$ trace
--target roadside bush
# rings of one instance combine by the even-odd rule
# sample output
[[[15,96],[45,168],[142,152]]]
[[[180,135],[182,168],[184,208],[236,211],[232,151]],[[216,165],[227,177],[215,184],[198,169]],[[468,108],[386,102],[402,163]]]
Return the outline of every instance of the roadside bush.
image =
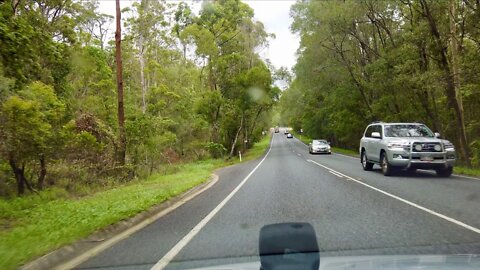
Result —
[[[223,156],[224,156],[227,151],[227,149],[221,144],[220,143],[208,142],[205,146],[205,147],[209,152],[213,159],[214,158],[219,158]]]
[[[472,166],[476,167],[480,167],[480,140],[474,140],[470,145],[472,151],[471,156],[472,156],[471,161]]]

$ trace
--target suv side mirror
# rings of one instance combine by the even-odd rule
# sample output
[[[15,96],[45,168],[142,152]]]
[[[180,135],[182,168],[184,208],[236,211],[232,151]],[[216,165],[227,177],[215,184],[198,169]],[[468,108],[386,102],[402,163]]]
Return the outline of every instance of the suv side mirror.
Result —
[[[437,132],[435,132],[434,135],[435,138],[441,138],[441,134]]]
[[[381,138],[381,136],[379,132],[372,132],[371,135],[371,137],[376,138]]]

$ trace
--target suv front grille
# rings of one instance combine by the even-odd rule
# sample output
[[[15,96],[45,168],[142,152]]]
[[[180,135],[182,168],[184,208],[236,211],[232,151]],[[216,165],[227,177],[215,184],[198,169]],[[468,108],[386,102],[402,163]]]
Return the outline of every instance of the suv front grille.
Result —
[[[417,142],[412,144],[412,152],[441,152],[442,150],[441,144],[439,143],[425,143]],[[415,148],[417,148],[417,144],[418,145],[422,146],[420,151]],[[439,149],[439,150],[435,150],[435,146],[437,146],[437,149]],[[439,146],[441,147],[438,147]]]

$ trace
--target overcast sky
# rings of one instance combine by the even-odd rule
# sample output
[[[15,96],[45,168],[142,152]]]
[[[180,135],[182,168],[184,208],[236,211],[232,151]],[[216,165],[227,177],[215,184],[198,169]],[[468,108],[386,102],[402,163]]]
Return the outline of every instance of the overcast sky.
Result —
[[[284,66],[290,69],[293,67],[296,61],[296,56],[295,54],[299,44],[299,37],[291,33],[289,29],[291,22],[289,15],[290,6],[296,1],[292,0],[279,0],[275,1],[271,0],[243,0],[254,9],[255,14],[255,18],[264,23],[267,32],[275,34],[276,38],[269,41],[270,46],[261,52],[262,57],[270,59],[271,63],[277,68]],[[100,12],[115,16],[115,1],[111,0],[100,0]],[[200,7],[200,3],[191,1],[184,1],[192,5],[195,11]],[[131,5],[133,1],[127,1],[121,0],[121,8]],[[115,27],[113,23],[111,27]]]

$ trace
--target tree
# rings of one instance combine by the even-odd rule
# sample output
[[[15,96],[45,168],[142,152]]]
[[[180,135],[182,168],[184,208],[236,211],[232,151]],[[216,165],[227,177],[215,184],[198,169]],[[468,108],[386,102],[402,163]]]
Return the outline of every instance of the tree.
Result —
[[[65,109],[64,105],[57,97],[52,87],[39,82],[34,82],[14,95],[10,96],[2,105],[0,113],[1,124],[0,139],[1,137],[0,150],[1,155],[8,161],[17,182],[17,190],[20,195],[25,192],[25,186],[33,191],[33,188],[26,174],[29,169],[31,173],[33,164],[38,161],[39,169],[37,183],[37,188],[42,189],[47,172],[47,161],[62,147],[61,123]]]
[[[473,50],[479,48],[474,25],[478,22],[472,17],[478,10],[473,1],[377,1],[364,0],[337,2],[324,1],[300,2],[294,5],[291,11],[293,19],[292,30],[301,36],[301,44],[298,61],[294,69],[295,78],[280,100],[282,115],[295,127],[303,126],[307,134],[313,137],[326,137],[338,145],[353,148],[357,146],[359,137],[368,123],[375,120],[391,121],[424,122],[455,142],[461,158],[466,163],[470,163],[469,151],[477,152],[479,125],[471,116],[478,116],[472,104],[478,104],[478,100],[470,89],[479,82],[473,75]]]
[[[210,140],[214,145],[220,143],[226,148],[230,149],[230,157],[234,153],[241,135],[243,149],[247,148],[255,139],[255,130],[262,113],[266,113],[268,106],[256,104],[261,102],[251,96],[257,94],[266,98],[274,98],[270,93],[272,89],[271,73],[255,51],[258,47],[265,46],[268,36],[262,24],[253,20],[253,10],[247,5],[236,0],[207,2],[203,5],[198,18],[192,18],[193,23],[183,28],[180,37],[184,44],[195,44],[197,56],[203,57],[202,75],[205,70],[205,83],[211,93],[206,94],[201,104],[208,107],[199,111],[211,125],[211,131]]]
[[[264,63],[256,52],[266,45],[269,37],[262,24],[254,19],[252,8],[238,0],[217,1],[205,3],[199,15],[194,14],[188,4],[143,0],[122,11],[120,1],[116,1],[116,25],[115,40],[109,40],[107,27],[113,17],[98,12],[98,1],[82,2],[68,0],[54,1],[0,1],[0,115],[1,119],[0,168],[8,167],[12,173],[6,180],[2,172],[2,183],[17,184],[19,193],[54,184],[68,189],[85,184],[90,185],[113,179],[122,181],[151,174],[165,164],[211,157],[218,158],[248,149],[261,137],[262,131],[269,124],[270,110],[278,100],[280,90],[272,85],[272,67]],[[122,33],[121,12],[128,13]],[[15,123],[16,119],[22,119],[21,123]]]
[[[85,45],[94,45],[98,46],[103,50],[110,30],[109,28],[113,19],[113,16],[97,12],[98,6],[98,1],[94,0],[96,1],[86,2],[85,3],[77,19],[77,29],[79,38],[81,42]]]
[[[116,27],[115,38],[116,50],[115,56],[116,62],[117,86],[118,120],[119,134],[118,155],[117,160],[121,165],[125,164],[126,150],[125,124],[124,106],[124,102],[122,65],[121,42],[121,15],[120,4],[119,0],[116,0]]]

